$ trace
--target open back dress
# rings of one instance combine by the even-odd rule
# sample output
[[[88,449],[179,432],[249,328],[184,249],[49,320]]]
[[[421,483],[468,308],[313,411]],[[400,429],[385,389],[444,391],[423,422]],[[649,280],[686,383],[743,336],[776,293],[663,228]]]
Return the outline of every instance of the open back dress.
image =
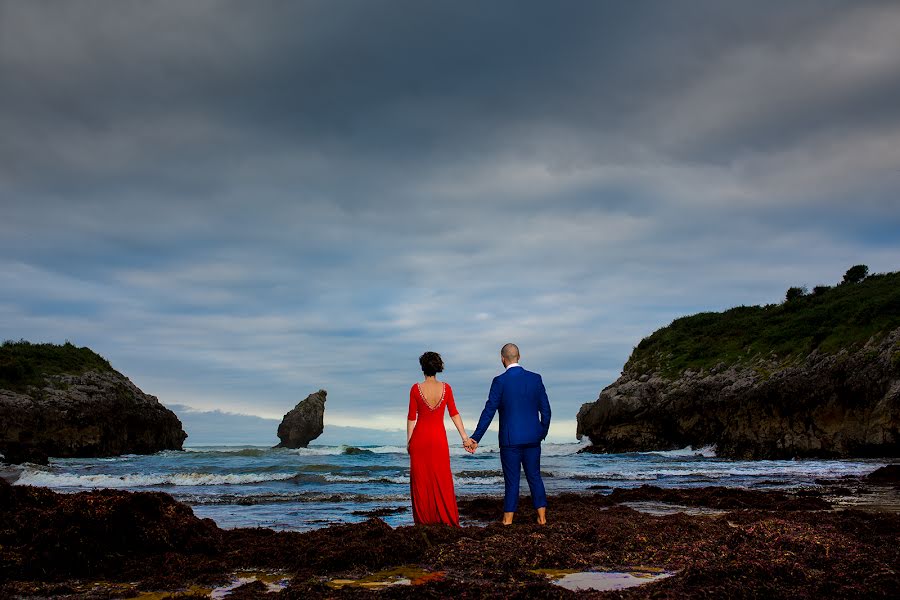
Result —
[[[458,414],[451,387],[442,381],[442,397],[433,407],[429,405],[419,384],[414,384],[410,390],[408,420],[417,420],[409,443],[410,465],[410,485],[414,520],[416,524],[445,524],[460,526],[452,473],[450,468],[449,449],[443,414],[447,408],[451,417]]]

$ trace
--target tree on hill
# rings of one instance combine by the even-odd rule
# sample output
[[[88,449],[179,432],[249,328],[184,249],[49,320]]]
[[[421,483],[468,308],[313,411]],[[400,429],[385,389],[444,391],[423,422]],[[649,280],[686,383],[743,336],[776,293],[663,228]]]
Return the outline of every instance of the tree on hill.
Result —
[[[856,265],[847,270],[847,271],[844,275],[842,283],[847,284],[859,283],[868,276],[869,270],[866,265],[860,264],[861,265]]]
[[[799,298],[807,294],[807,289],[804,287],[791,287],[787,290],[785,298],[786,302],[790,302]]]

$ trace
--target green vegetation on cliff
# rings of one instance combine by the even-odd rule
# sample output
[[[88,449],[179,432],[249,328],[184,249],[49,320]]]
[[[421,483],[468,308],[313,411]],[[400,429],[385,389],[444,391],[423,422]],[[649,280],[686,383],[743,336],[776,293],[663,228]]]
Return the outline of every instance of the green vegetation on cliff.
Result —
[[[30,386],[43,387],[45,376],[65,374],[79,375],[89,371],[114,371],[108,361],[86,347],[79,348],[68,342],[62,345],[50,344],[33,344],[25,340],[4,342],[0,348],[0,389],[8,389],[16,391],[25,391]]]
[[[707,312],[677,319],[641,341],[625,365],[625,371],[635,373],[659,372],[668,377],[675,377],[687,369],[697,370],[710,368],[720,363],[727,365],[750,362],[758,358],[776,358],[785,362],[808,355],[814,350],[829,353],[862,345],[874,336],[882,335],[900,326],[900,272],[868,276],[856,283],[848,281],[833,287],[817,287],[812,295],[789,293],[787,301],[777,305],[736,307],[721,313]]]

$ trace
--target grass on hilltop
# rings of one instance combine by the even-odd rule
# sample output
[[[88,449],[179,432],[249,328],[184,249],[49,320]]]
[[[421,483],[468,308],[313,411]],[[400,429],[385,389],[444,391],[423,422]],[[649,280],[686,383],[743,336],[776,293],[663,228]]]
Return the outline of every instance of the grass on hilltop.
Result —
[[[24,340],[15,341],[7,340],[0,347],[0,389],[8,389],[16,391],[26,391],[30,386],[43,387],[45,376],[65,374],[79,375],[89,371],[114,371],[108,361],[86,347],[79,348],[68,342],[62,345],[52,344],[34,344]]]
[[[762,306],[741,306],[722,312],[707,312],[680,318],[641,341],[625,365],[625,370],[634,373],[660,372],[667,377],[676,377],[688,369],[695,370],[707,369],[721,363],[728,365],[748,362],[758,358],[776,358],[785,362],[806,356],[814,350],[824,353],[834,353],[842,349],[861,346],[874,336],[883,335],[900,326],[900,272],[871,275],[857,283],[846,282],[832,287],[816,287],[813,293],[787,294],[791,299],[781,304]],[[900,350],[895,353],[895,366],[900,366]]]

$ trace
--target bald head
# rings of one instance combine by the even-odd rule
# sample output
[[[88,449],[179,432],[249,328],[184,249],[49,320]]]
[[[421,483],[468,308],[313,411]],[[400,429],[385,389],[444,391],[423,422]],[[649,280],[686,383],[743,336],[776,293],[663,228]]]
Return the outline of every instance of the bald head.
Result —
[[[502,347],[501,352],[501,357],[505,360],[507,364],[518,362],[520,355],[519,349],[516,344],[511,343],[507,343]]]

